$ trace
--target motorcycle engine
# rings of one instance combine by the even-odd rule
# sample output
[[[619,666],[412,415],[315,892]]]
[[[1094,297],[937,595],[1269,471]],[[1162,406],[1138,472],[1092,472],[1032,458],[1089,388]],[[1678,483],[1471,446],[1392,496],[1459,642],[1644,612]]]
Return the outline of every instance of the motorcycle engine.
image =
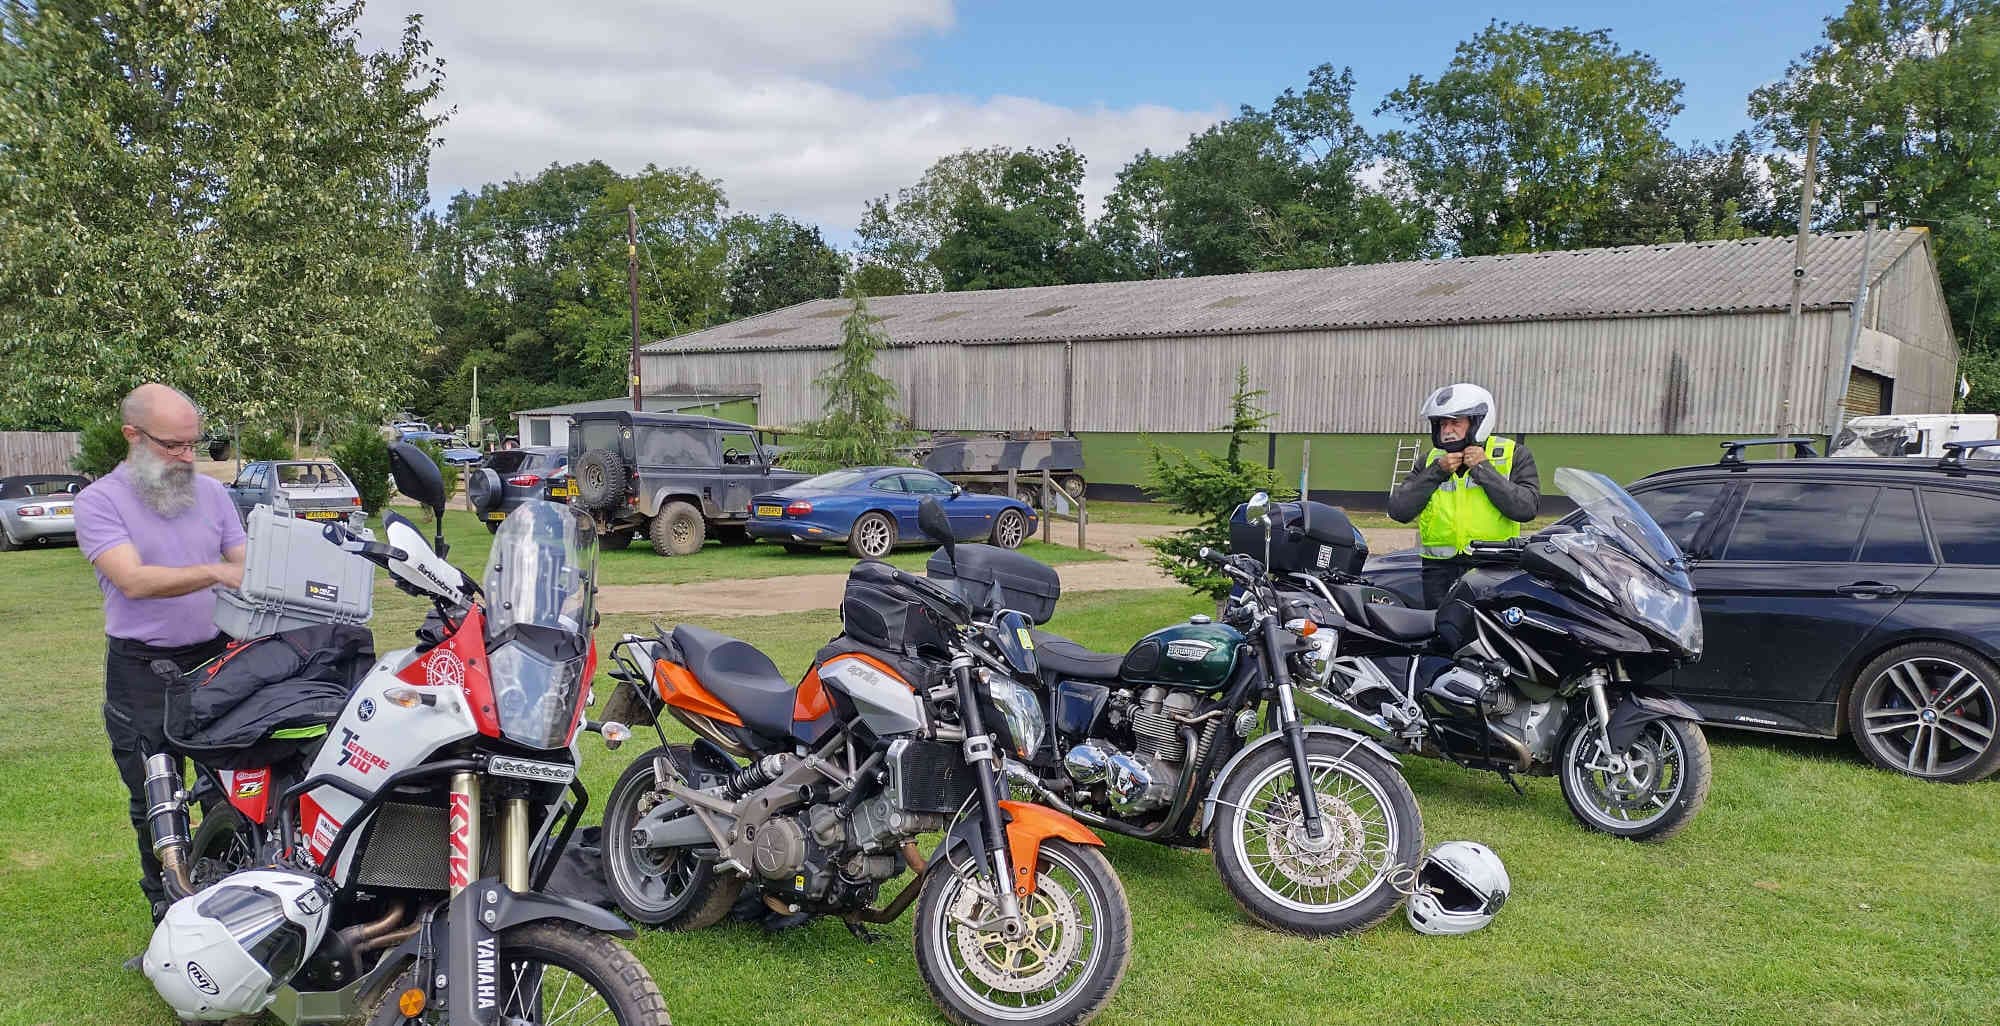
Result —
[[[1072,748],[1064,758],[1065,771],[1075,783],[1086,788],[1101,787],[1112,811],[1125,818],[1167,806],[1178,789],[1189,756],[1179,733],[1178,719],[1192,713],[1198,700],[1195,693],[1156,687],[1142,690],[1136,697],[1121,691],[1112,697],[1110,721],[1128,726],[1134,750],[1122,750],[1102,740],[1090,739]],[[1219,720],[1213,720],[1202,735],[1197,757],[1205,752]]]

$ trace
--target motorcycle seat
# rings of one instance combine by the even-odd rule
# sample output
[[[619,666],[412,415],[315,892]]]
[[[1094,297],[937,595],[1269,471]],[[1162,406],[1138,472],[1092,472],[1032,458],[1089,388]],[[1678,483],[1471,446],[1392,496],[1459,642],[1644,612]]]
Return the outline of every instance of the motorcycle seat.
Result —
[[[1084,680],[1116,680],[1124,659],[1122,655],[1099,653],[1061,636],[1041,630],[1031,630],[1030,634],[1038,664],[1041,668],[1058,676]]]
[[[1363,625],[1383,636],[1398,641],[1413,642],[1427,639],[1436,632],[1436,612],[1432,610],[1419,610],[1395,605],[1367,604],[1362,607]]]
[[[674,627],[671,638],[682,654],[686,668],[715,697],[737,713],[747,727],[765,737],[775,740],[789,738],[796,692],[769,657],[748,643],[696,625],[682,624]]]

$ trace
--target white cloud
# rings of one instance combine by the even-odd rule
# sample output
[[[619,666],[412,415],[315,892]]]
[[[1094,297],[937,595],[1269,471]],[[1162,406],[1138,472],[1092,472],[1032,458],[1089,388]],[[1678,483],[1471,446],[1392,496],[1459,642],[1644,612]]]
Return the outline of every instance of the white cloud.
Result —
[[[824,226],[833,239],[847,239],[866,200],[910,183],[936,158],[970,146],[1049,146],[1067,139],[1091,161],[1086,193],[1094,207],[1110,187],[1118,168],[1139,149],[1172,150],[1223,112],[1179,110],[1163,106],[1070,107],[1021,96],[873,95],[852,83],[909,57],[899,48],[927,34],[950,31],[955,21],[948,0],[875,0],[837,3],[745,0],[723,3],[575,0],[568,4],[435,0],[423,5],[424,33],[446,65],[443,105],[456,107],[431,167],[434,196],[536,172],[550,164],[600,159],[627,173],[651,163],[695,168],[722,181],[734,209],[756,213],[782,211]],[[414,3],[374,0],[362,20],[363,45],[388,45]]]

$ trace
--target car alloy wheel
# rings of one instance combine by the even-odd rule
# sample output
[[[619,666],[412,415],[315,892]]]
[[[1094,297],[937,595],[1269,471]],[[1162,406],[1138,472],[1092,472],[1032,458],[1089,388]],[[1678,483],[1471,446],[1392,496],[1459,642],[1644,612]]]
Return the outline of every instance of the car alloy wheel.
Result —
[[[893,549],[895,542],[895,526],[893,520],[883,514],[873,512],[862,515],[853,525],[850,546],[851,554],[859,558],[873,559],[886,557]]]
[[[2000,722],[1992,684],[1973,666],[1941,654],[1911,654],[1882,668],[1867,681],[1858,704],[1860,715],[1850,726],[1866,753],[1879,765],[1924,778],[1966,780],[1985,776],[1976,766],[1991,759]]]
[[[1008,549],[1018,548],[1025,539],[1026,529],[1026,518],[1019,510],[1009,509],[1001,513],[995,523],[992,540],[995,545]]]

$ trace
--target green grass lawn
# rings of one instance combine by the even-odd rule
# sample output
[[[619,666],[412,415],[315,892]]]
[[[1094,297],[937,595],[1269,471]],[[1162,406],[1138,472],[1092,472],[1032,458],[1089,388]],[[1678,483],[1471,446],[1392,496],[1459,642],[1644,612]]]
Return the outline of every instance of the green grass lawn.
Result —
[[[1662,847],[1635,845],[1584,832],[1572,823],[1553,780],[1528,780],[1521,798],[1497,778],[1418,759],[1405,762],[1432,841],[1465,837],[1491,844],[1508,862],[1514,894],[1492,929],[1464,938],[1425,938],[1397,919],[1358,937],[1316,941],[1277,935],[1250,925],[1220,886],[1208,855],[1109,838],[1109,853],[1132,895],[1137,948],[1122,990],[1099,1022],[1113,1024],[1328,1023],[1601,1024],[1606,1023],[1989,1024],[2000,1002],[2000,781],[1952,788],[1869,770],[1847,746],[1716,733],[1711,802],[1687,831]],[[0,998],[0,1024],[172,1024],[144,978],[119,968],[148,938],[123,796],[105,746],[99,714],[102,660],[98,591],[76,550],[64,548],[0,555],[0,616],[10,632],[0,654]],[[940,1023],[915,973],[908,917],[865,946],[832,921],[775,936],[735,923],[692,935],[645,933],[632,944],[660,983],[676,1021],[685,1024]],[[1147,630],[1208,606],[1173,590],[1067,596],[1053,628],[1101,648],[1119,649]],[[793,676],[838,626],[834,612],[711,621],[710,625],[760,644]],[[384,650],[405,644],[423,609],[417,601],[382,587],[375,627]],[[584,779],[599,799],[644,742],[611,753],[589,738]],[[650,629],[641,617],[608,617],[599,639]],[[483,531],[459,533],[466,558],[487,542]]]
[[[1199,522],[1193,515],[1175,512],[1163,503],[1092,500],[1087,505],[1092,523],[1135,524],[1189,526]],[[1414,524],[1399,524],[1383,513],[1354,510],[1345,510],[1354,525],[1365,530],[1392,528],[1413,528]],[[1530,533],[1554,522],[1557,518],[1552,516],[1538,519],[1523,526],[1524,533]]]

